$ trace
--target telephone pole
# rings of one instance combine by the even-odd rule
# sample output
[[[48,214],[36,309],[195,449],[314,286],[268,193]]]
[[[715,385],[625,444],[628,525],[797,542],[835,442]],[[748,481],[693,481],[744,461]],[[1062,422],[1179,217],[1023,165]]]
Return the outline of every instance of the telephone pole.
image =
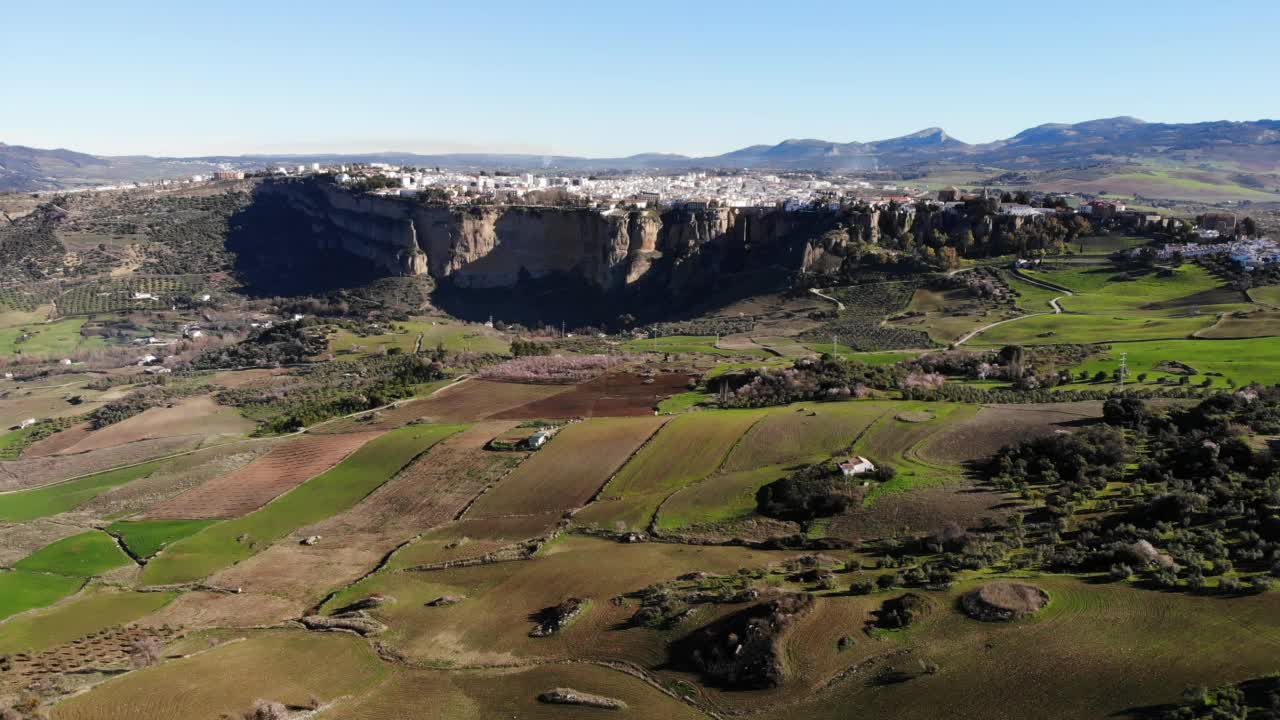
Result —
[[[1119,384],[1122,389],[1127,375],[1127,352],[1122,352],[1121,355],[1119,367]]]

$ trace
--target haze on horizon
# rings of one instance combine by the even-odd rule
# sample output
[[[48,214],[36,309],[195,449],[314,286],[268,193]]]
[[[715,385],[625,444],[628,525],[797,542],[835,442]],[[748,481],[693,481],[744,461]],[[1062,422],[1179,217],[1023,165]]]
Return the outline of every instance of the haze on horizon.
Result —
[[[1129,115],[1156,122],[1251,120],[1280,115],[1273,86],[1280,51],[1272,40],[1280,5],[1259,0],[1214,5],[1178,0],[1155,11],[1135,5],[1085,2],[1059,7],[1006,2],[969,5],[928,1],[910,7],[800,2],[766,13],[723,1],[602,7],[583,2],[546,6],[501,1],[464,6],[454,3],[225,3],[186,8],[158,2],[122,2],[108,7],[77,0],[53,7],[25,4],[5,9],[8,32],[1,53],[9,101],[0,107],[0,142],[108,154],[183,155],[402,151],[419,152],[507,152],[612,157],[651,151],[711,156],[748,145],[805,137],[844,142],[878,140],[937,126],[965,142],[989,142],[1040,124]],[[1195,37],[1192,45],[1169,39]]]

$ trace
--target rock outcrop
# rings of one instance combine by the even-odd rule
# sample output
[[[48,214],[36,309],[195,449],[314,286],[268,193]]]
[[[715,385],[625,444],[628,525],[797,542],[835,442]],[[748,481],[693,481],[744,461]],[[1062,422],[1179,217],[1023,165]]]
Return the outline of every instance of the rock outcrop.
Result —
[[[785,212],[769,208],[730,208],[606,211],[589,209],[518,206],[451,207],[428,205],[406,198],[357,194],[321,181],[263,181],[255,189],[255,203],[280,203],[308,221],[316,249],[342,251],[367,260],[389,275],[426,275],[461,289],[497,289],[515,286],[523,279],[567,277],[609,294],[640,288],[682,293],[716,285],[722,275],[768,270],[786,273],[829,267],[847,240],[875,241],[878,231],[878,212],[851,226],[842,225],[838,214],[821,212]],[[834,229],[840,237],[818,240]]]

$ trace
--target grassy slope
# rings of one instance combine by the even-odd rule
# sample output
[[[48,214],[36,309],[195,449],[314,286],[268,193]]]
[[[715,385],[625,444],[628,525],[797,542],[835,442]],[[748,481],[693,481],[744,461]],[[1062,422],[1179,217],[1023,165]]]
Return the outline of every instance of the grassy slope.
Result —
[[[617,522],[634,529],[644,529],[663,499],[680,488],[703,479],[718,468],[739,439],[764,413],[760,411],[710,411],[679,417],[668,424],[618,472],[606,486],[595,503],[576,516],[578,521],[610,528]]]
[[[15,570],[0,572],[0,619],[28,610],[46,606],[79,590],[84,584],[83,579],[56,575]]]
[[[129,564],[131,560],[119,547],[111,536],[99,530],[93,530],[62,539],[40,549],[15,564],[16,569],[25,571],[50,573],[74,577],[90,578]]]
[[[162,462],[152,462],[126,468],[104,472],[71,481],[49,486],[0,495],[0,521],[21,522],[53,515],[71,510],[111,488],[148,476],[161,466]]]
[[[387,433],[363,446],[333,469],[308,481],[264,507],[244,517],[217,524],[171,545],[146,566],[142,576],[144,582],[155,584],[176,583],[197,580],[251,556],[292,531],[351,507],[385,482],[417,456],[441,440],[462,429],[460,425],[411,425]]]
[[[345,634],[296,631],[251,632],[247,640],[225,643],[215,649],[124,675],[56,705],[50,715],[57,720],[147,720],[152,719],[238,717],[260,697],[301,707],[314,697],[326,702],[341,696],[356,695],[375,686],[388,672],[363,640]]]
[[[106,346],[104,340],[99,336],[85,337],[80,334],[85,319],[69,319],[46,324],[26,325],[0,329],[0,354],[53,355],[67,354],[74,351]],[[25,335],[31,335],[25,342],[18,340]]]
[[[112,626],[131,622],[159,609],[176,597],[174,593],[138,593],[101,588],[67,603],[0,624],[0,654],[41,651]]]
[[[108,526],[106,530],[120,538],[133,554],[141,558],[149,558],[165,547],[179,540],[194,534],[213,524],[216,520],[146,520],[144,521],[120,521]]]
[[[1213,377],[1212,381],[1215,387],[1226,387],[1228,378],[1240,385],[1255,381],[1268,385],[1280,383],[1280,338],[1206,340],[1184,340],[1114,343],[1107,354],[1092,359],[1080,366],[1073,368],[1073,372],[1086,371],[1091,375],[1100,370],[1109,374],[1119,365],[1121,353],[1127,353],[1127,364],[1132,382],[1140,372],[1149,375],[1148,382],[1153,382],[1161,377],[1177,378],[1177,375],[1156,371],[1155,366],[1163,361],[1176,361],[1188,364],[1200,372],[1189,379],[1191,383],[1198,384],[1205,379],[1205,373],[1221,373],[1223,377]]]

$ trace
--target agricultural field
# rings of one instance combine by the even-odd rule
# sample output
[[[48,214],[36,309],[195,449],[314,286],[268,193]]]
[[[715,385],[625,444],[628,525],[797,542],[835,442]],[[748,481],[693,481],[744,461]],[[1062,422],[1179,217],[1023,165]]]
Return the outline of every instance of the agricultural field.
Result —
[[[468,516],[481,517],[534,514],[556,511],[569,511],[583,506],[608,482],[610,478],[668,419],[651,417],[632,418],[598,418],[573,424],[559,431],[554,438],[524,462],[492,491],[480,497]]]
[[[255,554],[293,530],[350,508],[433,445],[459,430],[458,426],[415,425],[388,432],[366,443],[335,467],[303,483],[264,507],[239,518],[216,524],[170,545],[144,568],[141,580],[150,584],[169,584],[198,580]]]
[[[329,338],[329,350],[339,357],[352,358],[394,350],[411,354],[416,350],[431,351],[440,348],[450,352],[467,352],[505,354],[509,351],[510,343],[501,332],[478,324],[468,324],[448,319],[424,320],[393,322],[386,332],[364,335],[360,335],[345,329],[336,330]]]
[[[575,521],[613,528],[646,529],[663,501],[681,488],[700,481],[718,470],[745,432],[765,415],[755,411],[710,411],[679,417],[671,421],[614,476],[591,505],[575,517]]]
[[[717,356],[726,358],[743,357],[758,357],[765,358],[775,355],[767,350],[752,343],[731,347],[722,344],[718,336],[667,335],[641,339],[633,339],[622,343],[621,347],[630,352],[671,354],[697,354]]]
[[[20,720],[190,718],[263,720],[565,718],[1132,718],[1265,717],[1280,634],[1274,458],[1280,427],[1280,287],[1213,261],[1171,267],[1123,252],[1153,242],[1108,223],[1062,247],[1033,228],[945,263],[897,235],[842,256],[829,275],[762,269],[758,296],[739,288],[727,263],[715,289],[637,309],[628,293],[606,297],[598,320],[502,316],[492,305],[540,302],[542,277],[498,300],[465,304],[427,277],[360,281],[355,263],[331,278],[300,264],[289,280],[316,285],[297,295],[272,286],[230,237],[269,210],[248,181],[151,193],[71,193],[49,227],[17,239],[43,247],[38,276],[13,263],[0,301],[0,479],[0,718]],[[1024,186],[1005,168],[952,168],[950,183]],[[1246,689],[1255,713],[1228,715],[1230,685]],[[204,336],[135,348],[136,337],[180,338],[197,324]],[[160,354],[167,372],[138,366],[141,352]],[[1161,182],[1184,185],[1195,178],[1162,169]],[[794,212],[797,233],[822,215]],[[30,214],[44,201],[22,197],[13,205]],[[1014,263],[1015,242],[1040,263]],[[1181,207],[1186,217],[1222,209]]]
[[[1192,339],[1166,341],[1110,343],[1106,352],[1073,369],[1073,373],[1084,372],[1091,376],[1101,371],[1110,376],[1119,366],[1121,355],[1125,356],[1129,374],[1128,383],[1141,387],[1161,383],[1180,383],[1184,377],[1189,384],[1200,385],[1206,381],[1213,387],[1223,388],[1246,385],[1253,382],[1269,385],[1280,383],[1280,337],[1212,340]]]
[[[69,355],[80,351],[106,347],[101,337],[81,335],[81,330],[85,322],[81,319],[67,319],[47,323],[18,325],[10,327],[0,328],[0,355],[60,356]]]
[[[205,275],[174,275],[170,276],[137,276],[78,285],[59,296],[55,302],[59,313],[64,316],[90,315],[131,310],[154,310],[169,308],[175,301],[190,302],[194,297],[197,301],[205,295],[213,292]]]

